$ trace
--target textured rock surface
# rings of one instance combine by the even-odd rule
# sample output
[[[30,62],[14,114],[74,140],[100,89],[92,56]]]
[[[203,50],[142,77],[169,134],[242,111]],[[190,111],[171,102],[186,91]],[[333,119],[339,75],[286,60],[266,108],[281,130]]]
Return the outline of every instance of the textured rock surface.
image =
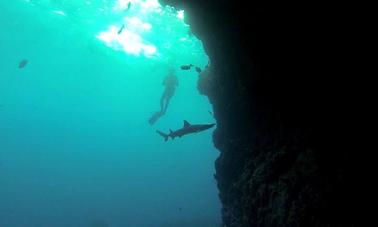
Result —
[[[346,142],[339,139],[343,133],[340,128],[341,116],[337,109],[345,107],[346,97],[340,95],[344,89],[336,86],[339,82],[337,76],[337,62],[334,58],[344,53],[343,42],[336,34],[335,30],[341,29],[342,24],[332,19],[325,9],[329,6],[290,5],[287,1],[277,5],[262,1],[252,1],[247,5],[233,3],[223,0],[193,0],[189,1],[169,0],[160,0],[164,3],[185,9],[186,22],[191,25],[193,33],[203,41],[205,49],[211,60],[211,66],[203,72],[198,84],[199,91],[208,96],[214,108],[214,114],[217,120],[217,128],[214,134],[214,144],[220,150],[220,155],[216,162],[216,177],[218,184],[220,198],[223,205],[222,213],[224,225],[228,227],[261,226],[357,226],[358,220],[358,182],[357,165],[351,166],[354,157],[340,145]]]

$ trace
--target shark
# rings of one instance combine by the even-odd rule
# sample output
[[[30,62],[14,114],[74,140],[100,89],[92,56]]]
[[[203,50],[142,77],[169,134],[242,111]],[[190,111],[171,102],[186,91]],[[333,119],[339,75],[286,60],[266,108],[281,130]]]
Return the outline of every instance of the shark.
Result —
[[[216,125],[214,124],[190,124],[188,121],[184,120],[184,124],[182,128],[175,131],[174,131],[170,129],[170,133],[169,134],[156,130],[157,133],[163,137],[166,142],[169,138],[175,139],[177,137],[181,138],[182,136],[207,130],[208,129],[209,129]]]

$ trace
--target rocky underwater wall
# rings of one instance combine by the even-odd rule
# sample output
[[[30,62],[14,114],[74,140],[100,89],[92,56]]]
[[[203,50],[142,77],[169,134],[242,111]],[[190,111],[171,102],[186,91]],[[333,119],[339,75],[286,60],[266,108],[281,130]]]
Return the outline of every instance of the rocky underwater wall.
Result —
[[[200,92],[210,98],[218,125],[212,140],[221,154],[216,162],[216,178],[223,207],[222,212],[224,226],[231,227],[266,226],[356,226],[359,222],[358,207],[358,174],[353,164],[354,154],[343,149],[342,143],[336,135],[342,135],[337,107],[344,105],[343,99],[339,99],[341,91],[334,92],[336,78],[334,68],[327,68],[334,64],[331,56],[337,51],[337,47],[328,49],[334,40],[334,29],[331,25],[334,21],[326,21],[328,14],[326,5],[310,6],[284,2],[277,5],[262,1],[236,2],[221,0],[193,0],[189,1],[171,0],[161,0],[162,3],[171,5],[184,10],[186,23],[190,24],[192,33],[203,41],[205,50],[210,58],[211,64],[200,76],[198,86]]]

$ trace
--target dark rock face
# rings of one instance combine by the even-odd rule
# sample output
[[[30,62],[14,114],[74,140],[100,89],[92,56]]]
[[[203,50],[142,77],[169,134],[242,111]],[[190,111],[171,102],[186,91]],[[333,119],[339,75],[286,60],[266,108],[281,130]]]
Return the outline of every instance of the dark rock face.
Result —
[[[344,148],[345,140],[339,140],[345,134],[340,127],[343,114],[336,110],[344,108],[348,98],[344,94],[338,76],[338,56],[344,54],[343,43],[336,31],[343,29],[343,25],[332,19],[327,9],[328,5],[313,6],[285,3],[277,5],[264,1],[250,1],[248,5],[222,0],[193,0],[189,1],[169,0],[160,1],[185,10],[186,22],[191,25],[192,31],[202,41],[211,61],[210,67],[203,71],[199,79],[198,87],[201,93],[209,97],[214,109],[214,114],[217,120],[217,128],[213,137],[215,145],[220,150],[220,155],[216,162],[216,177],[218,184],[220,198],[223,205],[222,214],[224,226],[231,227],[266,226],[317,226],[356,226],[360,221],[358,211],[362,206],[358,201],[358,165],[351,165],[355,156]]]

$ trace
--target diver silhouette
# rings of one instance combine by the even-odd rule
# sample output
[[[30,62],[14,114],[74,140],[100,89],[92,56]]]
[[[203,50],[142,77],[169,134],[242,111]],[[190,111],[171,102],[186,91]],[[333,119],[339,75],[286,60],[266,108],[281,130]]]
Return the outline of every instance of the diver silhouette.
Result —
[[[160,99],[160,111],[155,112],[151,117],[149,120],[149,122],[151,125],[155,123],[159,118],[165,114],[169,105],[170,100],[173,96],[178,85],[178,80],[174,73],[174,72],[173,68],[171,68],[168,74],[164,79],[163,82],[163,86],[164,84],[165,88],[162,95]]]
[[[165,89],[162,95],[160,101],[161,111],[164,115],[168,107],[170,100],[173,96],[175,92],[176,86],[178,86],[178,80],[176,76],[174,74],[173,70],[171,70],[168,75],[164,78],[163,84],[165,87]]]

